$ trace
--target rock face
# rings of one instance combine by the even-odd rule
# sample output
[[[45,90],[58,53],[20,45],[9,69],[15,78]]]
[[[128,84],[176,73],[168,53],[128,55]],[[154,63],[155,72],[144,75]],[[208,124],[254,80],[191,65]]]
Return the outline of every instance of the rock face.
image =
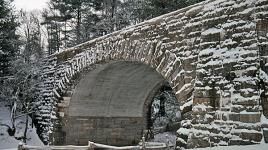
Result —
[[[165,78],[176,93],[177,99],[183,104],[181,108],[188,108],[189,104],[193,110],[186,112],[181,127],[189,132],[179,134],[187,137],[181,137],[179,143],[183,143],[188,148],[221,145],[246,144],[259,143],[263,134],[261,128],[260,116],[263,113],[267,118],[268,114],[267,102],[268,94],[268,70],[267,66],[268,58],[268,0],[210,0],[167,14],[111,34],[96,39],[58,53],[50,57],[47,61],[46,70],[44,70],[44,86],[43,94],[49,95],[44,100],[44,105],[53,103],[53,93],[58,96],[66,90],[65,86],[68,84],[69,80],[86,67],[92,64],[113,60],[124,60],[141,62],[150,66],[158,72]],[[49,114],[52,112],[43,112]]]

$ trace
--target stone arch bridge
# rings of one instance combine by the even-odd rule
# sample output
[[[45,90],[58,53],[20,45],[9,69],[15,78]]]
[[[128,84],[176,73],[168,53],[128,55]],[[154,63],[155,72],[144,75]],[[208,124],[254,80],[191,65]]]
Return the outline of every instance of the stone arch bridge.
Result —
[[[171,86],[181,104],[181,110],[184,116],[178,134],[177,144],[190,148],[195,147],[205,147],[211,145],[227,145],[260,143],[263,137],[267,141],[268,125],[262,122],[268,115],[267,87],[268,83],[267,69],[268,53],[268,0],[209,0],[204,2],[158,17],[110,34],[87,42],[57,53],[49,57],[44,61],[42,89],[41,93],[43,98],[39,108],[42,115],[36,117],[42,130],[41,135],[44,141],[48,141],[48,134],[52,127],[48,125],[53,120],[54,112],[58,112],[59,116],[64,116],[61,124],[67,124],[70,132],[66,131],[65,140],[73,144],[81,144],[88,140],[87,133],[94,132],[91,129],[109,122],[115,125],[105,127],[114,131],[100,132],[100,130],[95,130],[99,136],[92,139],[100,141],[106,138],[106,143],[116,143],[120,145],[129,144],[130,137],[140,138],[142,129],[146,127],[144,122],[145,108],[149,97],[159,84],[166,82]],[[85,68],[99,63],[104,64],[92,73],[87,73]],[[74,87],[71,81],[78,76],[82,76],[74,90],[70,92],[70,87]],[[53,134],[49,141],[53,142],[57,136]],[[107,135],[115,136],[114,140],[107,139]],[[132,99],[124,102],[115,99]],[[87,116],[96,117],[92,122]],[[131,128],[130,124],[135,125],[136,130]],[[129,131],[129,136],[125,135],[125,131]],[[87,102],[88,98],[96,100]],[[99,109],[93,106],[104,106]],[[107,87],[105,91],[103,84]]]

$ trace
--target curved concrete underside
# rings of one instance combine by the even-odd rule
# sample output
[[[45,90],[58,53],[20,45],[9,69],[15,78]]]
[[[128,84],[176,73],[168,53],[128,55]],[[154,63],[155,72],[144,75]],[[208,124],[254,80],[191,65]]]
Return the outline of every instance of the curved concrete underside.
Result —
[[[138,62],[122,61],[117,61],[102,65],[84,76],[76,87],[73,95],[71,99],[69,110],[69,116],[83,116],[106,117],[143,117],[143,109],[145,101],[150,93],[156,86],[164,81],[163,77],[153,69],[143,64]]]

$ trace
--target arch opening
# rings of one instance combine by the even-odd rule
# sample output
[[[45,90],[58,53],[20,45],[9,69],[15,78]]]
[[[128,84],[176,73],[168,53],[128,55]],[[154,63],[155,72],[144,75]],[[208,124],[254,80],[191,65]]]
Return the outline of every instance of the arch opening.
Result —
[[[121,146],[126,145],[135,145],[139,142],[145,131],[153,127],[152,120],[151,107],[155,98],[161,93],[169,91],[171,95],[172,90],[165,79],[157,72],[153,68],[139,62],[127,61],[112,61],[114,62],[104,63],[99,65],[90,71],[86,71],[79,80],[70,97],[70,102],[63,119],[62,130],[64,133],[63,141],[57,143],[65,144],[84,145],[91,141],[105,144]]]
[[[171,145],[175,146],[176,144],[176,131],[179,130],[181,117],[180,106],[179,102],[176,97],[175,94],[169,84],[167,82],[163,84],[162,84],[158,90],[154,95],[152,99],[148,108],[147,118],[148,118],[147,124],[147,128],[148,132],[146,136],[146,137],[149,141],[156,142],[166,143],[168,140],[171,147]]]

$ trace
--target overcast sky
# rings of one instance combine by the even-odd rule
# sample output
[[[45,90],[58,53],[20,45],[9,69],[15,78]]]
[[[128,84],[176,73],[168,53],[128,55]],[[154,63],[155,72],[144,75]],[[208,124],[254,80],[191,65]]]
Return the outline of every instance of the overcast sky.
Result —
[[[41,11],[41,9],[46,7],[46,2],[50,1],[48,0],[15,0],[14,2],[16,9],[21,10],[19,9],[23,9],[29,11],[36,9],[40,9]]]

